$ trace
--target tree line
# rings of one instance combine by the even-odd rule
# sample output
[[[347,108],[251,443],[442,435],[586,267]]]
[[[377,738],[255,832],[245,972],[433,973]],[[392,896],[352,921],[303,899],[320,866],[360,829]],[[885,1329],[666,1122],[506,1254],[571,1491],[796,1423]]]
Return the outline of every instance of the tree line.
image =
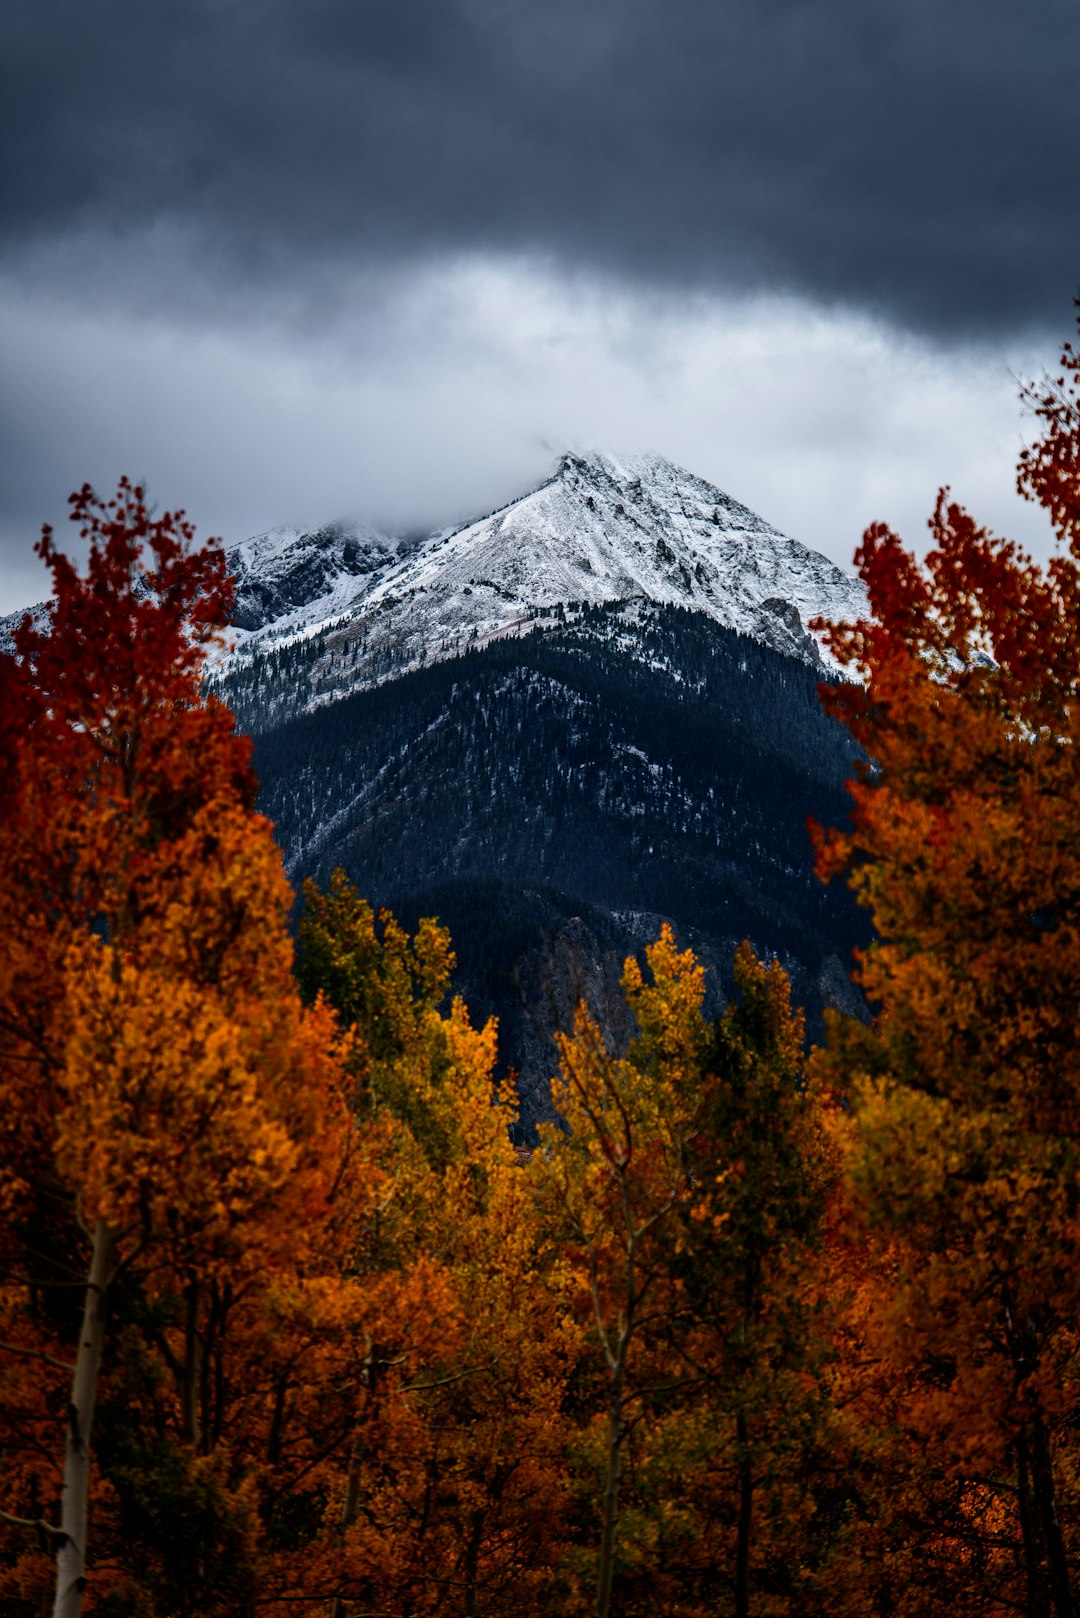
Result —
[[[866,928],[845,889],[818,884],[805,831],[806,813],[837,824],[848,810],[842,785],[855,751],[848,733],[822,713],[813,670],[695,614],[663,607],[620,629],[619,612],[599,609],[582,615],[571,632],[525,638],[410,674],[267,731],[255,740],[262,807],[273,819],[292,872],[325,882],[340,864],[372,901],[413,915],[426,892],[449,881],[499,880],[526,890],[541,886],[566,895],[578,906],[654,911],[726,941],[748,936],[815,977],[821,960],[862,940]],[[467,982],[476,982],[476,953],[469,938],[454,936]]]

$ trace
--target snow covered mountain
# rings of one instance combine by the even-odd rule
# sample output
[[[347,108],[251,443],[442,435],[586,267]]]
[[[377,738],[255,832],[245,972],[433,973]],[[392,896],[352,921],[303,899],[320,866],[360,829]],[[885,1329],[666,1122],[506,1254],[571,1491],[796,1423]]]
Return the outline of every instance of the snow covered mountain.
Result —
[[[311,531],[284,526],[253,537],[228,550],[227,561],[236,581],[236,601],[233,620],[240,650],[267,639],[280,641],[334,621],[358,607],[384,575],[420,544],[420,540],[386,535],[364,524],[333,522]]]
[[[538,487],[482,518],[426,536],[385,534],[361,522],[332,522],[313,529],[279,527],[229,548],[226,558],[237,582],[233,650],[222,661],[222,672],[244,669],[271,652],[306,644],[306,656],[291,661],[295,673],[309,685],[312,706],[503,637],[564,621],[567,612],[623,600],[682,606],[812,664],[821,657],[807,626],[816,615],[852,619],[867,610],[862,584],[826,558],[780,532],[710,483],[657,456],[618,457],[596,451],[562,454],[551,476]],[[0,646],[5,645],[21,614],[0,621]]]
[[[476,1015],[499,1017],[501,1061],[517,1072],[524,1132],[552,1112],[548,1079],[557,1059],[550,1028],[571,1018],[580,992],[612,1028],[622,961],[669,920],[706,964],[714,1010],[731,990],[730,960],[740,937],[783,960],[816,1034],[823,1005],[860,1010],[845,965],[865,926],[841,884],[824,891],[814,877],[805,819],[842,823],[854,745],[817,702],[823,655],[807,625],[816,617],[856,619],[868,610],[860,582],[701,479],[659,458],[566,453],[541,486],[481,518],[415,541],[348,526],[262,535],[229,555],[238,580],[236,647],[217,674],[219,690],[255,741],[262,807],[274,822],[294,881],[344,868],[364,895],[410,924],[433,913],[449,923],[459,963],[456,985]]]
[[[287,650],[257,702],[225,692],[254,738],[261,807],[273,822],[294,884],[310,876],[322,885],[341,866],[375,907],[385,905],[408,927],[434,914],[449,925],[458,959],[456,986],[476,1017],[498,1016],[501,1060],[517,1071],[525,1127],[551,1115],[548,1081],[558,1059],[550,1029],[568,1025],[581,992],[607,1027],[618,1009],[621,963],[669,921],[705,964],[713,1009],[731,992],[731,958],[741,937],[782,960],[816,1037],[823,1004],[858,1010],[844,964],[866,929],[843,883],[824,889],[815,877],[806,820],[842,825],[854,748],[850,736],[821,709],[813,666],[683,607],[639,601],[592,606],[543,632],[506,637],[291,715],[282,703],[294,680]]]
[[[604,453],[567,453],[544,484],[485,517],[416,541],[340,524],[308,532],[283,528],[249,541],[228,553],[238,584],[235,650],[225,665],[236,670],[272,649],[319,637],[305,662],[315,704],[498,639],[563,621],[567,612],[612,602],[640,600],[683,607],[813,664],[821,656],[807,626],[816,615],[851,618],[866,612],[862,584],[823,556],[790,539],[711,484],[657,456],[618,458]]]

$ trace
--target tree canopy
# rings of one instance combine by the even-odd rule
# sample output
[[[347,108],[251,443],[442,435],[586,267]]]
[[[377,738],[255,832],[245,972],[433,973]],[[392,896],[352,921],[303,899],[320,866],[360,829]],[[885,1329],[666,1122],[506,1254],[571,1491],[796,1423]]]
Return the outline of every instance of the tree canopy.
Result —
[[[861,980],[878,1013],[871,1031],[835,1028],[831,1061],[859,1120],[852,1174],[871,1221],[897,1246],[890,1344],[913,1382],[906,1423],[939,1472],[982,1494],[976,1538],[994,1565],[980,1610],[1072,1615],[1076,1610],[1077,1454],[1074,1432],[1080,1263],[1076,1219],[1080,1196],[1080,1056],[1076,1020],[1080,959],[1080,364],[1067,346],[1061,375],[1028,393],[1045,434],[1020,460],[1019,487],[1052,518],[1059,550],[1044,568],[940,494],[931,525],[934,544],[921,564],[883,524],[868,529],[856,559],[869,594],[871,618],[827,630],[833,652],[858,678],[828,698],[866,752],[854,784],[851,829],[817,836],[822,875],[844,871],[874,920],[875,940],[861,960]]]

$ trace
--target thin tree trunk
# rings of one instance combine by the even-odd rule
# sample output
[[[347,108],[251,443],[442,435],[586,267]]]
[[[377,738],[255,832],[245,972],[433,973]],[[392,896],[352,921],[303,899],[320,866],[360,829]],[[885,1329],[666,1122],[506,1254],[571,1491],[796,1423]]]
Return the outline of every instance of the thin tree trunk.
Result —
[[[613,1354],[605,1342],[611,1379],[609,1393],[608,1444],[603,1526],[598,1581],[596,1618],[609,1618],[614,1575],[615,1545],[622,1463],[622,1449],[626,1433],[624,1414],[626,1369],[631,1343],[637,1324],[637,1310],[639,1302],[637,1264],[640,1233],[636,1228],[629,1196],[624,1164],[620,1186],[627,1241],[623,1289],[623,1317]]]
[[[1048,1436],[1041,1412],[1037,1410],[1033,1420],[1032,1477],[1034,1493],[1046,1554],[1052,1602],[1056,1618],[1076,1618],[1077,1608],[1073,1597],[1067,1556],[1057,1510],[1055,1483]]]
[[[57,1578],[53,1618],[80,1618],[85,1584],[88,1514],[88,1493],[93,1415],[104,1339],[107,1289],[116,1269],[115,1236],[103,1219],[96,1224],[66,1432],[64,1480],[61,1504],[61,1535],[57,1558]]]
[[[739,1451],[739,1498],[737,1530],[735,1581],[735,1618],[749,1618],[749,1562],[752,1525],[753,1497],[753,1481],[751,1459],[748,1450],[748,1438],[745,1414],[740,1410],[736,1419],[736,1434]]]
[[[1046,1593],[1038,1529],[1034,1518],[1027,1439],[1023,1430],[1016,1442],[1018,1493],[1018,1505],[1025,1564],[1027,1618],[1049,1618],[1049,1602]]]
[[[339,1542],[343,1552],[348,1531],[358,1517],[361,1463],[364,1450],[364,1435],[361,1428],[355,1434],[351,1448],[339,1532]],[[366,1404],[369,1412],[378,1399],[379,1389],[378,1382],[379,1360],[376,1346],[369,1341],[364,1370],[364,1380],[367,1392]],[[335,1597],[331,1611],[331,1618],[345,1618],[345,1606],[340,1591]]]
[[[198,1282],[191,1280],[185,1292],[185,1340],[182,1404],[182,1422],[184,1437],[194,1452],[198,1449],[200,1433],[199,1412],[199,1399],[201,1380],[201,1345],[198,1328],[199,1298]]]
[[[1028,1575],[1028,1609],[1035,1618],[1044,1618],[1052,1609],[1057,1618],[1077,1618],[1077,1604],[1073,1597],[1071,1576],[1057,1509],[1055,1479],[1048,1435],[1037,1392],[1025,1400],[1030,1412],[1017,1441],[1021,1521]],[[1030,1318],[1017,1322],[1007,1294],[1003,1313],[1018,1391],[1026,1383],[1032,1389],[1039,1362],[1039,1345],[1036,1329]]]
[[[753,1517],[753,1477],[745,1409],[739,1408],[736,1415],[738,1497],[735,1572],[735,1618],[749,1618],[749,1572]],[[762,1252],[755,1242],[746,1254],[742,1283],[743,1314],[739,1327],[737,1364],[739,1382],[744,1385],[753,1368],[751,1330],[760,1324],[761,1304]]]
[[[624,1313],[613,1356],[609,1356],[610,1377],[607,1467],[596,1618],[608,1618],[612,1595],[623,1443],[626,1435],[624,1412],[625,1375],[631,1341],[636,1327],[637,1287],[636,1265],[638,1240],[629,1206],[624,1178],[622,1189],[628,1236],[624,1285]]]
[[[610,1387],[609,1404],[606,1482],[604,1500],[604,1513],[598,1583],[596,1618],[608,1618],[613,1584],[615,1537],[617,1523],[622,1451],[625,1429],[623,1412],[625,1368],[632,1326],[629,1320],[619,1336]]]
[[[357,1519],[359,1500],[360,1466],[363,1449],[362,1434],[358,1432],[354,1438],[351,1449],[339,1530],[339,1538],[343,1546],[348,1530]],[[334,1599],[331,1611],[331,1618],[345,1618],[345,1606],[340,1591]]]
[[[477,1509],[471,1515],[471,1531],[466,1550],[464,1571],[465,1575],[465,1618],[478,1618],[479,1609],[478,1590],[478,1578],[480,1551],[483,1539],[484,1511]]]

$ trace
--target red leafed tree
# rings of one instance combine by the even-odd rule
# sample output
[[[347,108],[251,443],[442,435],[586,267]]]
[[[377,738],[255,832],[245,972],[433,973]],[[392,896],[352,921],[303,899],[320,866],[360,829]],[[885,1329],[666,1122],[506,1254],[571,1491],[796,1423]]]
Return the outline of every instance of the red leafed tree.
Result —
[[[324,1211],[347,1138],[326,1012],[300,1008],[285,920],[291,898],[267,821],[255,813],[248,744],[235,735],[230,714],[201,690],[205,654],[226,621],[230,591],[220,550],[192,548],[193,530],[180,513],[151,514],[141,490],[123,481],[115,499],[103,505],[87,487],[73,497],[73,515],[90,545],[88,570],[81,576],[44,531],[38,550],[52,572],[54,593],[45,626],[25,619],[0,667],[0,734],[6,751],[0,799],[0,1109],[4,1132],[0,1225],[4,1270],[0,1397],[24,1441],[8,1447],[6,1522],[51,1538],[57,1553],[56,1616],[78,1614],[86,1584],[93,1420],[109,1312],[120,1278],[139,1286],[164,1371],[172,1377],[178,1437],[204,1459],[203,1484],[214,1474],[213,1445],[228,1431],[222,1401],[231,1376],[226,1331],[266,1276],[317,1270]],[[49,1509],[61,1478],[48,1420],[69,1359],[58,1524]],[[229,1497],[241,1517],[252,1496],[246,1484]],[[39,1380],[28,1402],[27,1367]],[[20,1588],[17,1559],[8,1588]]]
[[[1080,1547],[1080,1456],[1074,1439],[1080,1269],[1080,1054],[1076,1018],[1080,945],[1080,359],[1066,346],[1061,375],[1028,393],[1045,433],[1020,461],[1019,488],[1049,512],[1059,549],[1045,567],[981,526],[942,492],[932,520],[933,547],[921,565],[884,524],[869,528],[856,558],[870,598],[871,619],[830,629],[832,650],[860,676],[828,699],[865,749],[868,761],[854,784],[851,831],[819,837],[819,865],[826,877],[842,869],[873,916],[878,937],[861,962],[862,981],[879,1011],[873,1030],[835,1039],[833,1053],[857,1112],[854,1177],[872,1219],[900,1247],[894,1340],[919,1390],[906,1409],[937,1468],[982,1490],[994,1528],[995,1590],[980,1610],[1071,1616],[1077,1611],[1075,1557]],[[1012,1588],[1000,1570],[1010,1534],[1016,1572]]]

